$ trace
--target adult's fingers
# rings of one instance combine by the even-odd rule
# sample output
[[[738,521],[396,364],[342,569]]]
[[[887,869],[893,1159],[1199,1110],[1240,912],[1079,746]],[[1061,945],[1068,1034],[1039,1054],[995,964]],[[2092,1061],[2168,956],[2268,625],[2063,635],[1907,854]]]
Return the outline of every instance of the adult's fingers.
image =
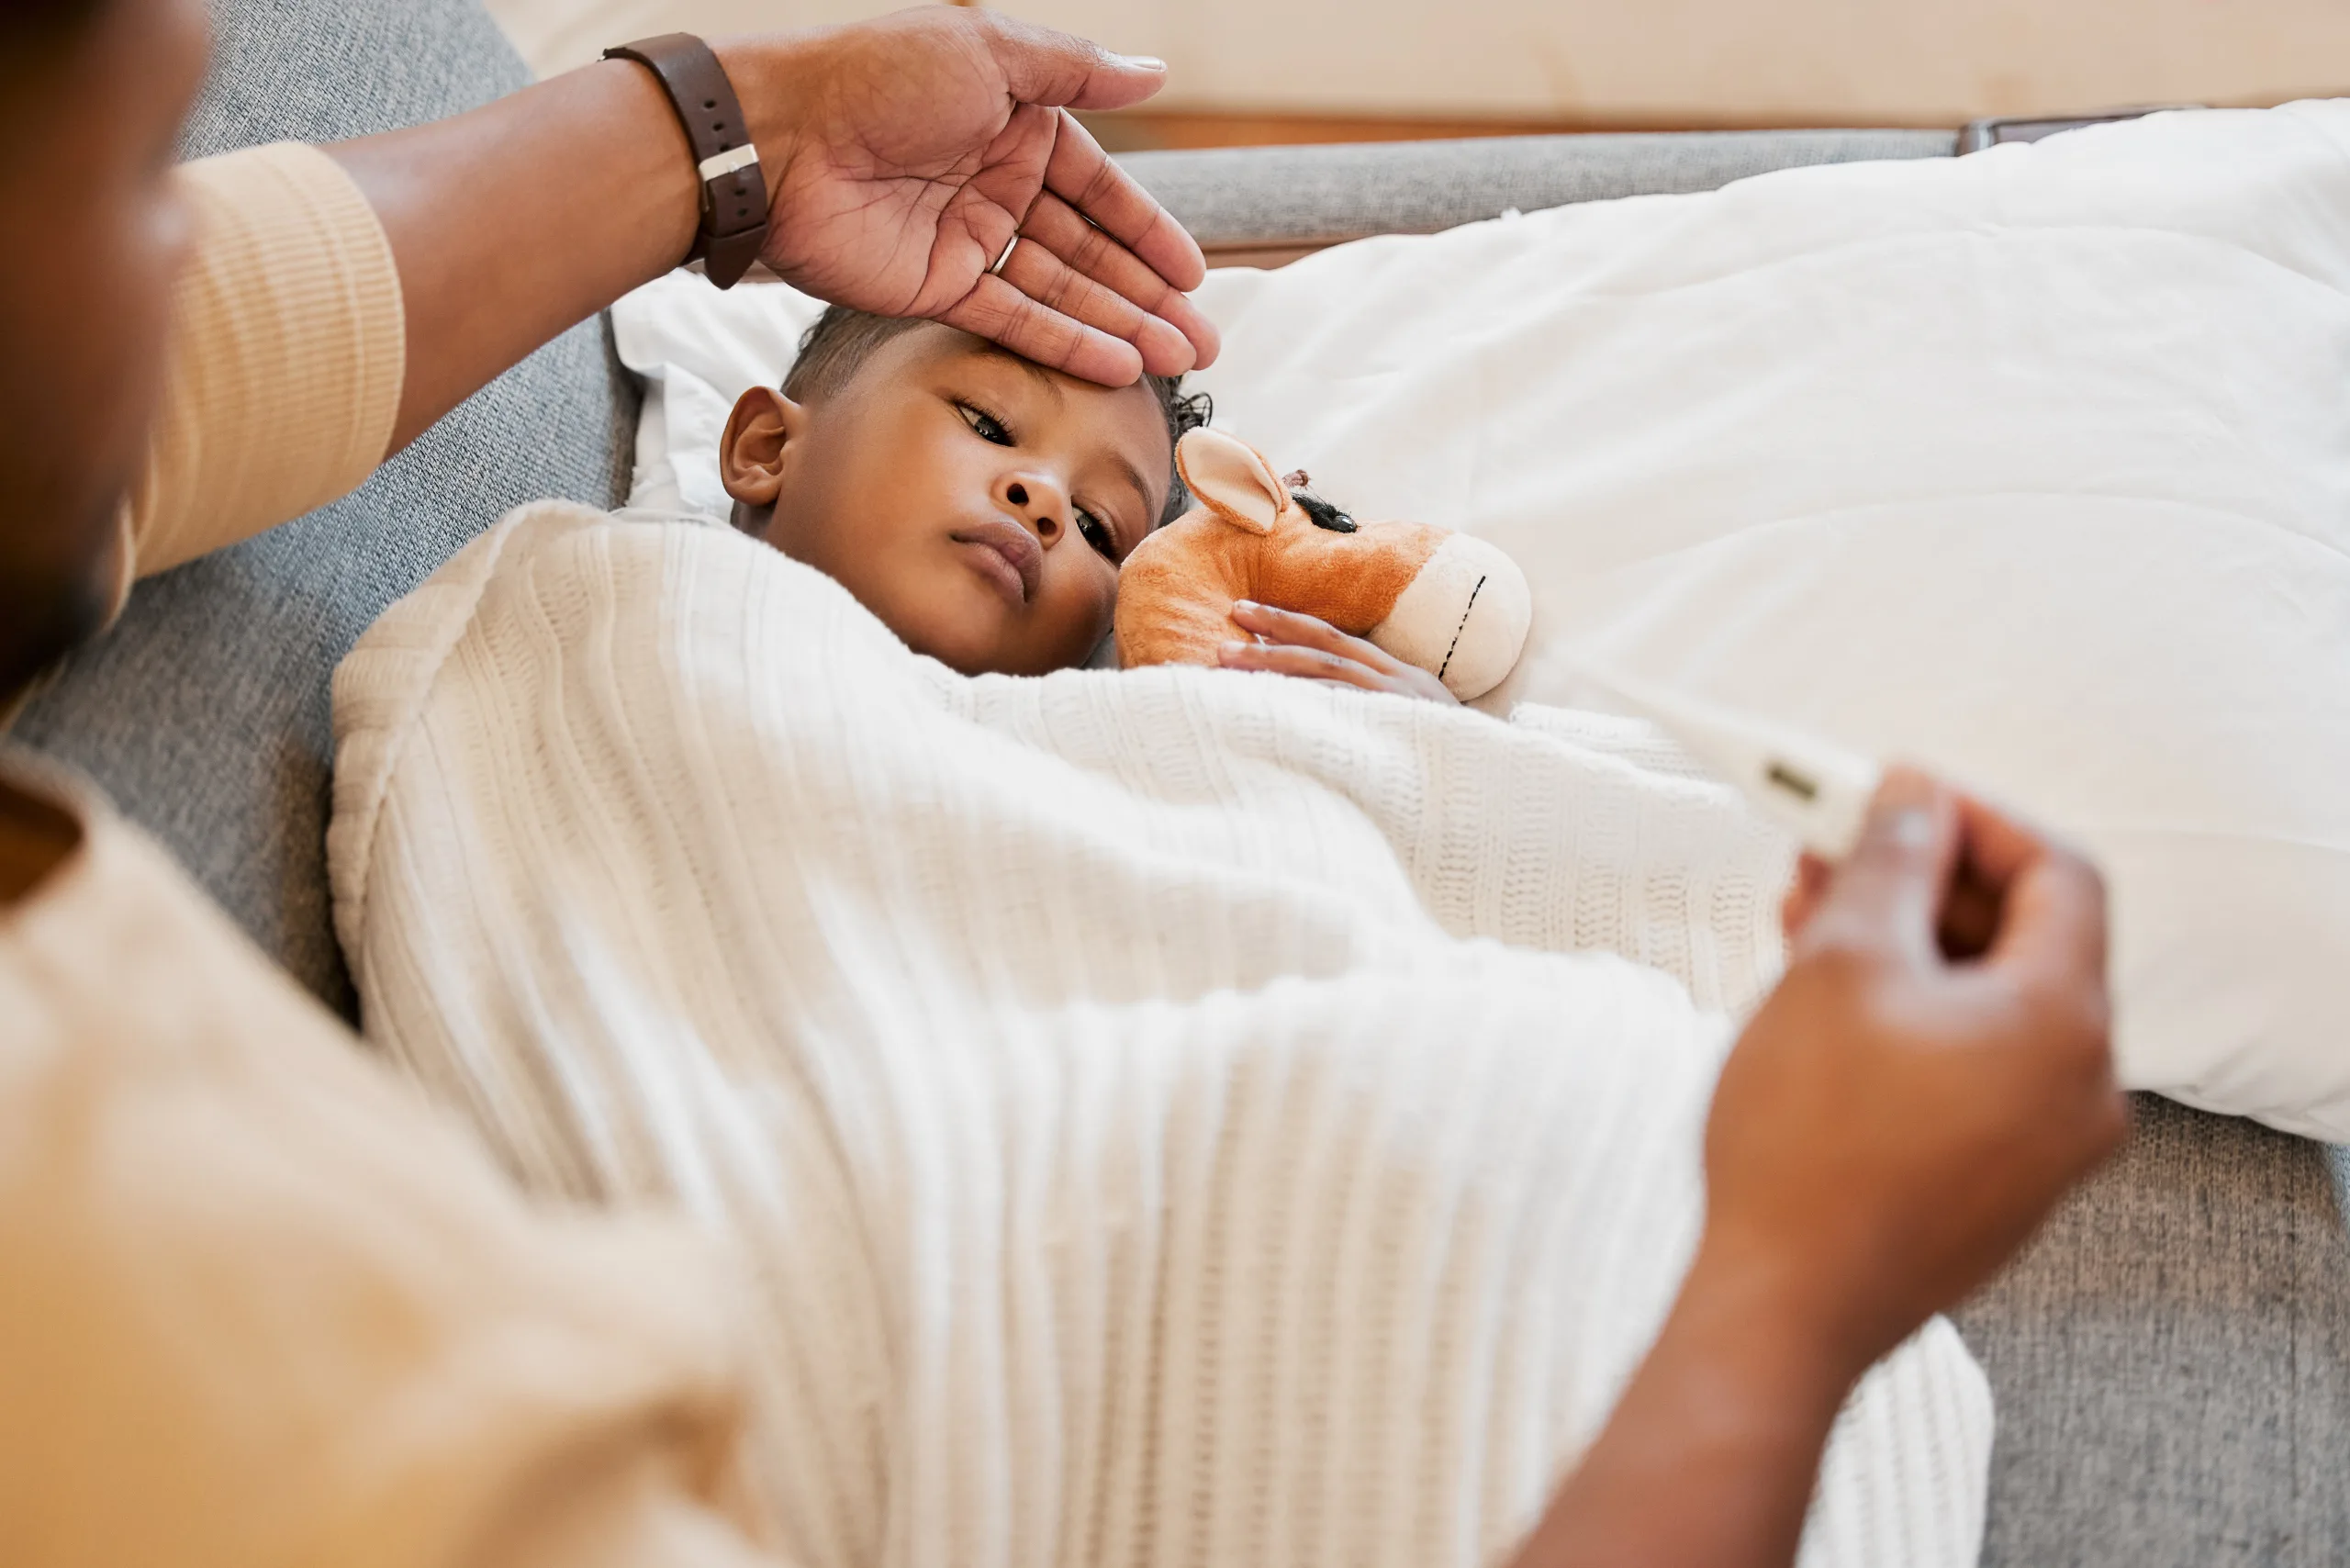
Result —
[[[1782,933],[1790,942],[1799,935],[1824,898],[1833,878],[1833,867],[1815,854],[1806,851],[1800,856],[1781,904]]]
[[[1993,887],[2003,888],[2055,848],[2049,837],[1994,804],[1973,796],[1961,796],[1958,802],[1969,861],[1977,875]]]
[[[1177,327],[1149,312],[1113,289],[1069,266],[1052,251],[1024,237],[1013,247],[1000,277],[1049,309],[1135,345],[1148,374],[1176,376],[1192,368],[1197,358],[1193,345]]]
[[[1943,955],[1954,962],[1982,958],[1997,938],[2004,915],[2003,890],[1982,878],[1962,847],[1961,857],[1948,886],[1938,924],[1938,939]]]
[[[2101,876],[2087,861],[2063,847],[2048,845],[2004,887],[2002,922],[1986,955],[1987,963],[2018,975],[2057,985],[2104,985],[2108,955],[2108,914],[2106,892]]]
[[[1153,57],[1121,55],[1083,38],[1021,21],[994,11],[977,10],[970,13],[970,24],[984,28],[990,49],[1013,98],[1021,102],[1091,110],[1126,107],[1154,95],[1168,78],[1165,62]]]
[[[1205,277],[1204,260],[1196,242],[1166,209],[1109,156],[1074,118],[1063,110],[1045,176],[1045,187],[1061,197],[1087,220],[1102,229],[1176,289],[1186,292],[1198,286]]]
[[[1072,269],[1109,288],[1144,311],[1169,324],[1189,342],[1198,364],[1204,365],[1215,358],[1221,340],[1215,328],[1185,294],[1105,230],[1090,222],[1059,196],[1047,189],[1038,194],[1020,229],[1024,237],[1053,253]]]
[[[1955,796],[1926,775],[1904,767],[1888,769],[1870,807],[1858,844],[1839,869],[1798,944],[1800,948],[1827,944],[1898,952],[1917,963],[1934,959],[1940,908],[1962,844]]]
[[[938,318],[946,324],[994,342],[1035,363],[1113,387],[1132,385],[1143,373],[1142,356],[1134,344],[1047,308],[998,276],[983,274],[965,298]]]
[[[1963,883],[1971,884],[1995,906],[1996,920],[1979,945],[1995,962],[2029,962],[2102,974],[2106,953],[2106,901],[2102,878],[2081,855],[2003,810],[1975,797],[1960,796],[1957,801],[1964,847]]]

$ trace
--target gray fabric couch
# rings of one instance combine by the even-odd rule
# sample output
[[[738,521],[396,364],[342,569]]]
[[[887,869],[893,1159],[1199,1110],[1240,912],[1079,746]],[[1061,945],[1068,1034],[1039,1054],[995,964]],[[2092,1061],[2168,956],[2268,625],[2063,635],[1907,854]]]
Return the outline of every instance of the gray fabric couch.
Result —
[[[1955,132],[1887,129],[1502,137],[1415,143],[1377,143],[1129,153],[1121,159],[1181,219],[1203,247],[1279,248],[1332,243],[1382,233],[1427,233],[1502,214],[1628,196],[1703,192],[1747,176],[1798,165],[1953,155]]]
[[[2071,1201],[2022,1260],[1959,1317],[1998,1389],[2000,1419],[1986,1562],[2005,1565],[2313,1564],[2350,1560],[2350,1266],[2321,1148],[2148,1100],[2130,1149]],[[25,717],[16,738],[83,768],[172,850],[258,941],[330,1003],[348,1009],[350,996],[330,932],[321,856],[329,758],[327,682],[331,668],[373,616],[511,503],[547,493],[610,504],[620,493],[635,404],[597,322],[567,334],[467,403],[355,495],[257,542],[141,587],[122,626],[78,658]],[[1428,230],[1501,211],[1653,191],[1693,191],[1790,163],[1951,154],[1947,133],[1840,132],[1515,139],[1427,145],[1136,154],[1130,163],[1210,245],[1279,249],[1392,230]],[[217,0],[218,58],[187,140],[192,153],[289,136],[322,140],[451,113],[520,84],[525,72],[474,0]]]

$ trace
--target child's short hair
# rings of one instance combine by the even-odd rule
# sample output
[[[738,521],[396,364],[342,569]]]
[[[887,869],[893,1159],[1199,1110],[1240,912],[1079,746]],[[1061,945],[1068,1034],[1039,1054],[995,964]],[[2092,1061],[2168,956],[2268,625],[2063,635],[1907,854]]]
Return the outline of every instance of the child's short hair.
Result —
[[[829,307],[800,338],[797,356],[780,390],[795,401],[822,397],[840,388],[877,349],[899,334],[923,323],[916,318],[889,318],[835,305]],[[1213,415],[1212,400],[1207,393],[1182,394],[1181,376],[1145,375],[1166,420],[1170,447],[1188,431],[1208,424]],[[1171,521],[1189,508],[1188,493],[1170,458],[1169,494],[1158,525]]]

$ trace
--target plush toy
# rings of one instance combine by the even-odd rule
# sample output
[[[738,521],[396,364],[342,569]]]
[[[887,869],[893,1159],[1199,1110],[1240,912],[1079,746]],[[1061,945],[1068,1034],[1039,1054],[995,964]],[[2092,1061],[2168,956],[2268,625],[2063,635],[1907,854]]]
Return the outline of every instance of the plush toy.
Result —
[[[1173,663],[1217,665],[1219,644],[1249,637],[1230,617],[1235,602],[1243,599],[1316,617],[1436,676],[1456,697],[1468,701],[1497,686],[1520,656],[1530,621],[1530,595],[1522,572],[1505,554],[1481,540],[1429,525],[1400,521],[1360,524],[1309,493],[1303,472],[1281,478],[1258,451],[1228,434],[1202,427],[1183,434],[1175,456],[1194,508],[1137,546],[1122,568],[1115,609],[1116,648],[1122,667]]]

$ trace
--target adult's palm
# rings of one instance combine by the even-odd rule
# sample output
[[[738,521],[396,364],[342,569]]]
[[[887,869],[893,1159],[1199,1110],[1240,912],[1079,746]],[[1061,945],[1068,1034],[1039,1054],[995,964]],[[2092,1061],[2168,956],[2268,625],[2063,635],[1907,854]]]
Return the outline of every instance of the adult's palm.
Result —
[[[1182,295],[1204,275],[1200,250],[1176,221],[1105,155],[1068,109],[1125,107],[1158,91],[1165,68],[988,12],[932,6],[845,28],[721,46],[762,151],[770,194],[770,233],[761,259],[805,293],[879,314],[934,318],[1002,342],[1030,358],[1110,385],[1124,385],[1143,372],[1173,375],[1214,359],[1216,333]],[[999,274],[990,271],[1016,233],[1021,239]]]

